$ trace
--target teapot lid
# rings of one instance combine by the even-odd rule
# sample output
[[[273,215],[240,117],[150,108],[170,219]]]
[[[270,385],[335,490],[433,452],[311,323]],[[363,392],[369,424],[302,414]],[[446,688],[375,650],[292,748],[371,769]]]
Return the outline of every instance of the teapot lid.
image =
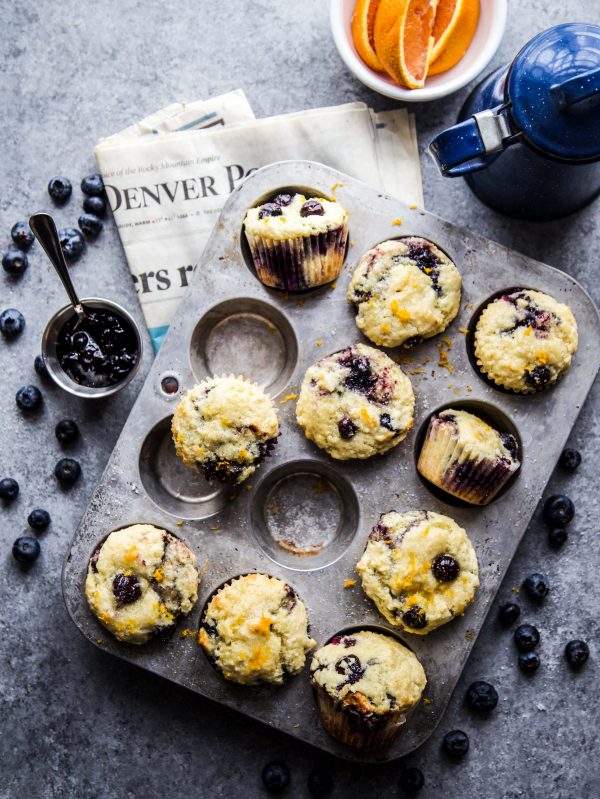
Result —
[[[600,26],[582,23],[567,23],[549,29],[534,37],[517,55],[511,66],[506,85],[506,98],[514,127],[521,132],[526,141],[546,155],[565,161],[588,162],[600,158]]]

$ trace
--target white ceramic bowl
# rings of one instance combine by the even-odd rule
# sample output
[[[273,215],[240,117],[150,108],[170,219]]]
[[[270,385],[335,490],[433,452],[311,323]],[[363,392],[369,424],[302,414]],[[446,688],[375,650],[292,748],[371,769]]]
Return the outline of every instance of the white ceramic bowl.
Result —
[[[482,72],[495,54],[503,35],[506,22],[507,0],[480,0],[480,16],[475,35],[466,53],[456,66],[444,73],[426,79],[425,86],[419,89],[408,89],[400,87],[391,78],[368,67],[359,56],[354,47],[351,30],[351,21],[355,0],[331,0],[330,11],[330,22],[334,41],[341,57],[351,72],[366,86],[383,95],[406,102],[427,102],[452,94],[466,85]]]

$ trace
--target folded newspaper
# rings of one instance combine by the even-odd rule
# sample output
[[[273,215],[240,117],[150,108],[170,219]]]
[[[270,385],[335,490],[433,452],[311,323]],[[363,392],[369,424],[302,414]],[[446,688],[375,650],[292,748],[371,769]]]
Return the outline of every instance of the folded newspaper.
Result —
[[[237,90],[205,101],[173,104],[112,136],[100,140],[94,151],[155,351],[160,346],[224,203],[241,181],[258,168],[280,160],[303,159],[320,162],[349,174],[409,204],[423,205],[421,177],[414,119],[404,108],[376,114],[363,103],[352,103],[256,120],[243,91]]]

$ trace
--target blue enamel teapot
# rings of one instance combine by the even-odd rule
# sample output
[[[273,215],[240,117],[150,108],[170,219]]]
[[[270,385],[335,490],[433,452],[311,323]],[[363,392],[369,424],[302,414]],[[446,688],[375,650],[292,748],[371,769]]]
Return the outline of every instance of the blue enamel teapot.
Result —
[[[511,64],[495,71],[480,83],[465,102],[456,125],[439,134],[430,145],[430,151],[444,176],[462,176],[479,199],[492,208],[506,215],[524,220],[545,221],[559,218],[581,209],[600,194],[600,26],[580,23],[567,23],[545,30],[527,43]]]

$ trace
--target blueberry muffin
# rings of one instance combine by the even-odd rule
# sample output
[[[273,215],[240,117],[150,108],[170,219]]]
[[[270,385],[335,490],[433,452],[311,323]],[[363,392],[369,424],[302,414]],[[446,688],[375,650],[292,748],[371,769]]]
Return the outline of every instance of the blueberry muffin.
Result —
[[[410,380],[386,354],[367,345],[356,344],[322,359],[308,369],[303,380],[296,411],[297,420],[308,438],[337,459],[365,458],[386,452],[405,438],[413,424],[415,399]]]
[[[196,468],[209,480],[215,479],[222,482],[239,484],[248,478],[273,448],[279,434],[279,425],[274,403],[260,388],[240,377],[227,376],[210,378],[195,386],[182,398],[175,411],[172,421],[172,432],[176,453],[186,465]]]
[[[488,305],[480,315],[475,332],[475,354],[479,368],[490,380],[507,389],[521,393],[533,393],[552,385],[567,371],[578,344],[578,337],[576,321],[570,308],[544,293],[532,290],[520,290],[501,297]]]
[[[235,579],[216,593],[207,605],[202,621],[199,636],[200,644],[215,666],[227,680],[246,685],[262,683],[282,684],[286,676],[297,674],[303,668],[307,654],[315,645],[308,632],[308,618],[304,604],[291,586],[279,579],[262,574],[253,573]]]
[[[411,345],[442,332],[458,314],[461,295],[461,277],[454,263],[430,241],[415,236],[381,242],[361,258],[353,274],[346,297],[356,307],[356,324],[370,340],[381,346],[394,347],[404,344]]]
[[[449,409],[431,417],[417,465],[418,470],[423,477],[448,493],[471,504],[484,505],[490,502],[500,489],[519,467],[517,443],[513,435],[498,431],[478,417],[465,411]]]
[[[397,736],[411,711],[418,703],[426,684],[425,672],[416,656],[408,649],[391,636],[368,631],[359,631],[345,635],[338,635],[314,653],[310,668],[312,684],[314,688],[323,724],[328,733],[348,745],[360,750],[375,750],[389,745]]]
[[[465,530],[447,516],[429,511],[414,511],[403,513],[392,511],[382,515],[371,533],[365,550],[356,568],[361,577],[363,589],[387,621],[409,632],[423,635],[464,613],[465,608],[472,602],[479,583],[476,554]]]
[[[85,586],[85,593],[90,608],[104,626],[119,640],[134,644],[142,644],[154,637],[165,638],[172,633],[178,617],[188,615],[197,600],[198,574],[195,557],[183,541],[166,531],[149,524],[137,524],[111,533],[95,551],[90,559]]]
[[[244,229],[258,277],[265,285],[281,289],[298,290],[311,288],[336,280],[341,270],[344,258],[348,233],[348,214],[337,201],[320,198],[307,198],[301,194],[280,193],[273,200],[248,210],[244,222]]]

